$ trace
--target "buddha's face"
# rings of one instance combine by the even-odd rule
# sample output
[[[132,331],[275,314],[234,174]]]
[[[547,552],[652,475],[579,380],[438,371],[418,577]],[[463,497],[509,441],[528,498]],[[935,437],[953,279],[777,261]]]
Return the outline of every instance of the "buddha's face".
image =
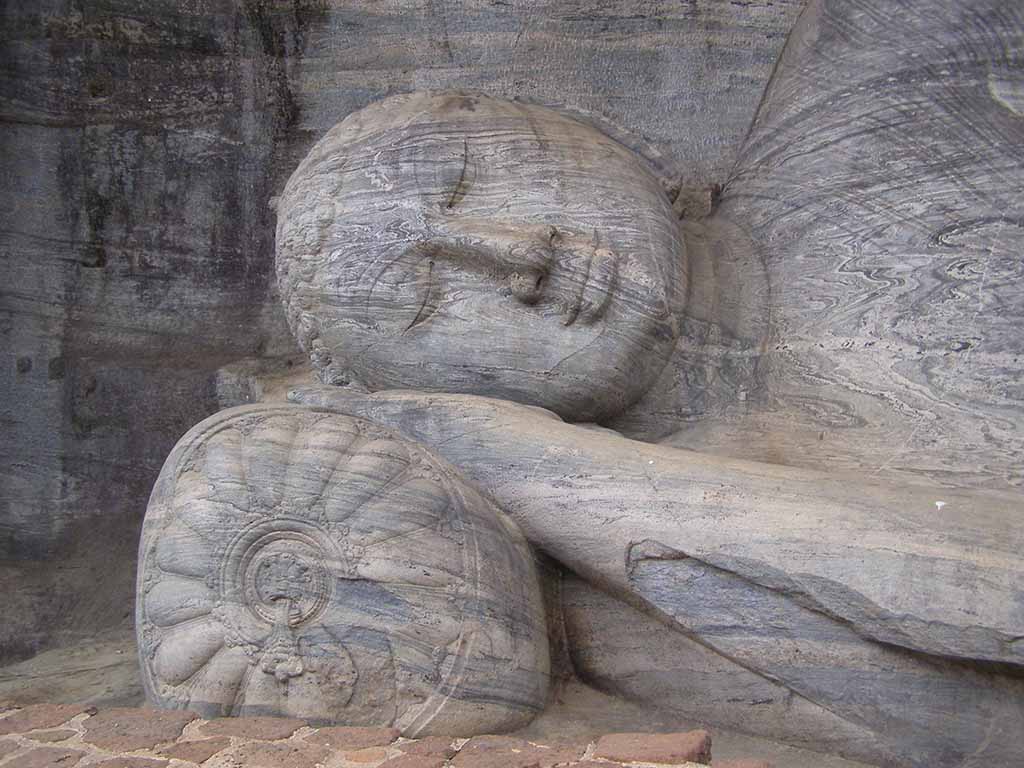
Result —
[[[290,179],[278,206],[277,259],[280,287],[294,332],[326,380],[337,383],[353,377],[373,390],[399,388],[481,394],[546,407],[571,420],[595,420],[622,411],[649,387],[674,348],[685,281],[684,254],[676,220],[659,184],[632,153],[596,130],[547,109],[489,98],[447,94],[415,94],[387,99],[349,116],[316,145]]]

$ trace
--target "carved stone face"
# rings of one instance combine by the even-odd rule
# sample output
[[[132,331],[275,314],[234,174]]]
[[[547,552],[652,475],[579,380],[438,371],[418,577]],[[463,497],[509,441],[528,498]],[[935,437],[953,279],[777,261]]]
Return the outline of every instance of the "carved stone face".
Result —
[[[349,116],[318,143],[290,179],[278,207],[277,258],[279,281],[293,330],[326,381],[338,383],[353,377],[372,389],[401,388],[483,394],[548,408],[571,420],[595,419],[622,411],[650,386],[673,350],[685,284],[684,255],[677,222],[658,182],[633,154],[598,131],[548,109],[488,98],[453,94],[414,94],[381,101]]]

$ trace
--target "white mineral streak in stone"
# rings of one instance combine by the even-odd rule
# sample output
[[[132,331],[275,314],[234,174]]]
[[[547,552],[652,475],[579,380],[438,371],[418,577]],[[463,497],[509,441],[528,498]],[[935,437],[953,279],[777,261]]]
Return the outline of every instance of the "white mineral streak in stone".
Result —
[[[390,432],[357,419],[295,406],[250,406],[223,411],[190,430],[170,455],[152,494],[140,547],[137,628],[145,685],[152,704],[192,709],[206,716],[250,714],[295,716],[318,722],[395,725],[406,734],[463,734],[506,730],[525,724],[545,703],[549,665],[545,621],[532,556],[518,529],[442,462]]]

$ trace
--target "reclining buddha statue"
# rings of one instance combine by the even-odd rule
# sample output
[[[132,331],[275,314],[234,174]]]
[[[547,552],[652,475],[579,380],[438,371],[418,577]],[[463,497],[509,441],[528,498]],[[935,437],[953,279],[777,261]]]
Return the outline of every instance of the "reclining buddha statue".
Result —
[[[278,283],[291,329],[320,379],[293,390],[290,404],[264,404],[218,414],[182,439],[153,494],[141,548],[139,633],[148,690],[155,703],[224,712],[286,712],[330,721],[397,723],[407,734],[514,729],[544,706],[549,672],[543,605],[528,543],[565,567],[559,612],[577,674],[609,691],[709,722],[890,766],[1012,765],[1024,758],[1024,534],[1021,499],[1020,303],[1012,286],[1024,242],[1022,20],[999,17],[1005,2],[811,2],[788,42],[733,173],[699,220],[684,220],[646,161],[585,118],[546,107],[464,92],[402,93],[348,115],[311,149],[276,202]],[[988,37],[1006,27],[1019,33],[997,49]]]

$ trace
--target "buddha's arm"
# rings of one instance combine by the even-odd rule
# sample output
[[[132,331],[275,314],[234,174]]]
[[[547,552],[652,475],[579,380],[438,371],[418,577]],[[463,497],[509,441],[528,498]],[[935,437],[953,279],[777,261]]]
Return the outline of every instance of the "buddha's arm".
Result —
[[[734,662],[871,735],[869,750],[858,740],[840,741],[844,754],[878,757],[913,766],[944,764],[953,755],[973,755],[996,764],[1013,764],[1021,757],[1015,739],[989,738],[990,733],[1014,734],[1024,729],[1024,682],[963,659],[1022,663],[1021,531],[1012,524],[1020,504],[997,496],[933,495],[928,488],[884,487],[781,466],[737,461],[628,440],[609,430],[568,425],[545,411],[480,397],[394,392],[358,396],[335,388],[294,391],[293,400],[348,412],[392,427],[438,451],[514,516],[532,542],[581,575]],[[687,687],[669,674],[665,685]]]
[[[335,389],[305,389],[292,393],[295,401],[337,409],[391,426],[438,451],[514,516],[537,546],[590,580],[623,597],[671,613],[637,585],[637,569],[644,573],[653,561],[674,561],[721,578],[739,579],[771,596],[850,624],[860,636],[936,655],[1024,664],[1024,530],[1015,522],[1022,512],[1019,500],[993,494],[953,494],[922,487],[889,487],[775,465],[739,461],[628,440],[611,431],[569,425],[543,411],[485,398],[405,392],[358,395]]]

